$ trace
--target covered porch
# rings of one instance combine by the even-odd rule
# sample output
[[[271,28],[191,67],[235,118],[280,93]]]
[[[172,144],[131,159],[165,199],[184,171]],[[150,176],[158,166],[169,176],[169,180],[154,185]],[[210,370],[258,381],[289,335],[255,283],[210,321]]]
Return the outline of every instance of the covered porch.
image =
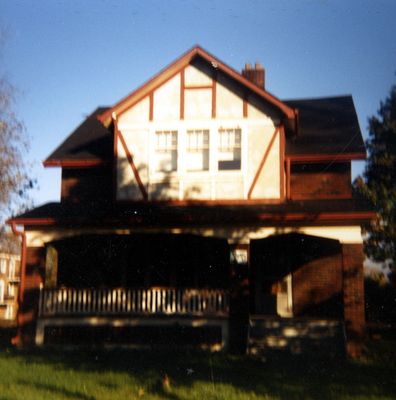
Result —
[[[228,242],[224,240],[188,235],[152,234],[118,235],[96,235],[89,234],[49,242],[46,247],[46,260],[45,279],[40,288],[35,342],[38,346],[50,341],[53,332],[67,331],[69,327],[101,328],[106,327],[121,328],[127,333],[123,339],[127,344],[134,335],[129,331],[134,327],[157,327],[173,329],[177,328],[194,331],[194,335],[201,329],[204,339],[210,336],[210,348],[218,349],[226,347],[228,343],[229,289],[230,269]]]
[[[154,327],[181,325],[211,326],[212,322],[221,319],[221,326],[229,327],[230,347],[240,352],[246,351],[250,324],[257,315],[257,321],[283,319],[288,324],[300,317],[341,321],[345,328],[348,355],[359,354],[364,332],[364,300],[362,266],[362,250],[360,222],[371,217],[359,204],[319,202],[284,205],[177,205],[157,204],[120,206],[113,210],[82,210],[80,206],[62,204],[44,206],[14,221],[25,225],[25,260],[22,264],[18,342],[31,345],[44,322],[44,342],[51,338],[53,328],[77,327],[76,343],[80,343],[82,326],[132,326],[137,323],[158,324]],[[210,299],[191,294],[190,290],[200,293],[204,291],[222,291],[226,309],[215,309],[221,316],[214,315]],[[55,300],[64,297],[63,291],[72,290],[67,302]],[[260,322],[259,333],[272,327]],[[218,343],[224,343],[224,337],[220,330]],[[169,330],[164,337],[173,338],[173,331]],[[318,213],[324,206],[329,213]],[[139,330],[141,337],[145,337],[145,330]],[[63,311],[70,306],[68,315]]]

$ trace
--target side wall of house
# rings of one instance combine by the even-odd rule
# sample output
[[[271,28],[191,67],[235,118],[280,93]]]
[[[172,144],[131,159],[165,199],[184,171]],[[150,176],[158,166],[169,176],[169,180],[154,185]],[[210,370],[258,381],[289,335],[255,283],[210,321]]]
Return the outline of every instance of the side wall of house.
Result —
[[[61,202],[86,203],[92,201],[111,201],[113,197],[113,194],[111,189],[113,184],[112,177],[112,169],[110,165],[106,167],[72,168],[62,168],[61,195]],[[109,188],[105,190],[104,188]]]
[[[330,162],[324,163],[297,163],[291,165],[290,178],[290,198],[293,200],[314,199],[352,198],[351,171],[351,162]]]

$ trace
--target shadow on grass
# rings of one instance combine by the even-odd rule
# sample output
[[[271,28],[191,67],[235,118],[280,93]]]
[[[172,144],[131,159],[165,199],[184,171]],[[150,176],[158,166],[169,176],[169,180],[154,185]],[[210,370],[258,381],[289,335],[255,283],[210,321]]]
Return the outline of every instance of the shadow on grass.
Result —
[[[141,351],[120,349],[114,350],[79,349],[70,350],[49,349],[24,351],[12,350],[2,357],[22,356],[28,362],[53,364],[62,369],[89,372],[100,372],[107,371],[127,373],[135,378],[150,393],[165,398],[176,400],[180,398],[171,390],[165,390],[161,382],[165,374],[169,376],[172,388],[181,388],[188,391],[196,383],[203,383],[214,388],[214,395],[219,384],[230,385],[239,392],[252,393],[263,396],[267,395],[286,400],[297,399],[317,399],[328,400],[344,396],[355,397],[385,396],[390,397],[396,395],[396,382],[394,378],[396,371],[396,363],[390,361],[395,354],[389,356],[389,359],[377,358],[356,362],[339,359],[326,359],[314,357],[300,356],[274,355],[265,361],[242,356],[234,356],[193,351],[167,351],[163,350]],[[44,390],[61,391],[63,395],[79,399],[90,400],[94,397],[77,392],[65,393],[68,391],[51,385],[45,385]],[[25,381],[20,381],[26,385],[38,385]],[[109,385],[115,388],[114,384],[103,382],[105,386]]]
[[[80,400],[95,400],[95,397],[81,393],[76,391],[72,391],[64,388],[60,388],[54,385],[35,382],[30,382],[26,380],[18,380],[17,383],[24,386],[41,390],[49,391],[49,392],[53,393],[55,399],[57,395],[61,395],[75,399]]]

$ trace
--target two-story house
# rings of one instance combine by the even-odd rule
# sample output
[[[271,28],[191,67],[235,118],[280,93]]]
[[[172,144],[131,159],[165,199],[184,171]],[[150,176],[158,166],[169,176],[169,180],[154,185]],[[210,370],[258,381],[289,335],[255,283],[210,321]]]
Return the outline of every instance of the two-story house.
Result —
[[[2,251],[0,248],[0,326],[4,326],[15,325],[18,307],[18,295],[20,276],[19,278],[20,268],[20,255],[14,253],[9,251]]]
[[[9,220],[10,224],[23,241],[19,339],[24,343],[35,340],[37,344],[68,339],[79,343],[96,339],[142,344],[162,342],[226,345],[243,351],[255,335],[261,335],[265,346],[283,346],[287,331],[297,341],[302,331],[292,327],[319,325],[345,327],[348,353],[358,354],[364,330],[364,303],[361,224],[374,216],[365,204],[351,197],[351,162],[367,156],[351,96],[295,100],[280,100],[266,90],[264,68],[247,65],[241,74],[199,47],[194,47],[114,106],[97,108],[43,163],[47,167],[62,168],[61,202],[43,205]],[[274,326],[285,327],[282,338],[269,333]],[[24,231],[17,231],[17,225],[24,225]]]

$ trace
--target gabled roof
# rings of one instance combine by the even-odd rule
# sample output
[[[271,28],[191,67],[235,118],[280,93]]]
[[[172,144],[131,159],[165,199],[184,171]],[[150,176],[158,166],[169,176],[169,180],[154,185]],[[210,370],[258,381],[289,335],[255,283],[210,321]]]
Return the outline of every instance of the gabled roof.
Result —
[[[221,71],[247,88],[262,98],[281,111],[290,122],[294,121],[296,115],[294,110],[283,102],[267,91],[253,83],[244,77],[238,72],[227,65],[200,47],[195,46],[161,71],[147,82],[100,115],[99,118],[107,127],[110,124],[113,113],[120,114],[142,99],[166,81],[178,73],[191,62],[194,58],[199,57],[211,64],[214,69]]]
[[[364,159],[366,155],[363,141],[353,101],[351,96],[344,96],[309,99],[286,100],[282,101],[253,83],[231,68],[198,46],[195,46],[147,82],[112,107],[101,107],[97,109],[78,127],[71,134],[44,162],[44,166],[61,166],[66,167],[81,166],[93,166],[111,162],[113,157],[113,136],[110,127],[113,112],[119,115],[188,65],[195,57],[199,57],[216,69],[236,80],[242,85],[271,104],[285,115],[289,125],[298,123],[298,135],[287,136],[286,145],[286,156],[296,161],[308,159],[313,162],[316,158],[323,161],[327,158],[334,161],[335,157],[339,160]]]
[[[293,108],[298,109],[299,119],[298,135],[287,139],[286,144],[286,155],[297,160],[300,156],[301,160],[306,156],[316,156],[323,159],[323,155],[328,155],[332,157],[336,155],[340,158],[351,159],[365,159],[366,152],[352,97],[351,95],[342,96],[310,99],[286,100],[284,102]]]
[[[97,117],[109,108],[99,107],[81,123],[53,153],[43,162],[44,166],[66,166],[85,165],[89,166],[102,164],[112,159],[112,152],[113,140],[110,131],[99,121]]]
[[[283,101],[299,111],[299,135],[286,138],[286,156],[296,160],[309,158],[312,162],[315,157],[322,159],[327,156],[333,161],[335,157],[346,160],[355,159],[364,159],[366,155],[365,148],[351,95],[347,96],[307,99],[289,100]],[[98,120],[97,116],[110,109],[109,107],[102,107],[97,109],[79,126],[71,134],[44,162],[44,166],[52,166],[99,165],[111,161],[113,156],[113,145],[111,132]]]

